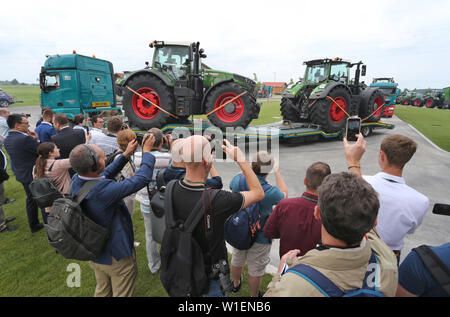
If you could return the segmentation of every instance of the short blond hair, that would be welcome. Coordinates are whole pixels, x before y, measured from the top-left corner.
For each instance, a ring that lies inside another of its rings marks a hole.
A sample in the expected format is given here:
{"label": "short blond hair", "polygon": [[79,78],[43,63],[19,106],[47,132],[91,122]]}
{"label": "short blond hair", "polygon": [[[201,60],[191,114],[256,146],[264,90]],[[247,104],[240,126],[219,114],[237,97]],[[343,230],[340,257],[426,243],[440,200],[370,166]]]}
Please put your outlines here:
{"label": "short blond hair", "polygon": [[127,147],[130,142],[135,140],[136,138],[136,133],[129,129],[127,129],[119,132],[117,136],[117,142],[119,146],[119,148],[123,151],[125,151]]}

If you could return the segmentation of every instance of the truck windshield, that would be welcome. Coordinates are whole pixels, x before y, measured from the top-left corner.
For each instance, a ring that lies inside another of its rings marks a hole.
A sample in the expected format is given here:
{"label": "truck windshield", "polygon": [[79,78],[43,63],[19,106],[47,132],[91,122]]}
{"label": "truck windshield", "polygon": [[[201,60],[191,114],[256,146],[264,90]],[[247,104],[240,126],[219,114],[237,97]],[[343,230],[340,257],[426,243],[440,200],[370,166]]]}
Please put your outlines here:
{"label": "truck windshield", "polygon": [[41,73],[40,79],[40,83],[41,89],[45,92],[47,92],[51,90],[57,89],[60,87],[60,83],[59,74],[58,74]]}
{"label": "truck windshield", "polygon": [[396,88],[384,87],[377,87],[386,95],[391,95],[395,94]]}
{"label": "truck windshield", "polygon": [[155,54],[154,66],[159,68],[163,68],[163,70],[166,66],[170,74],[171,70],[177,79],[185,75],[186,75],[187,66],[187,62],[189,59],[189,50],[187,46],[166,46],[164,47],[157,47]]}
{"label": "truck windshield", "polygon": [[318,64],[316,65],[309,65],[306,70],[305,75],[305,82],[308,83],[319,83],[325,80],[327,76],[326,71],[327,73],[327,65],[325,64]]}

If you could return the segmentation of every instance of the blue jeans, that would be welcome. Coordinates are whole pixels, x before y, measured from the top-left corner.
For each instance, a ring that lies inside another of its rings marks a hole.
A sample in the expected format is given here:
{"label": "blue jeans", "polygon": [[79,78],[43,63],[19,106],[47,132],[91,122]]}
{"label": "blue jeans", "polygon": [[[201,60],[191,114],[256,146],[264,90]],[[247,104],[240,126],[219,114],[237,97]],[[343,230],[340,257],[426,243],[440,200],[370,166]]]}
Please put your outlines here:
{"label": "blue jeans", "polygon": [[226,297],[226,295],[222,293],[222,292],[219,281],[217,280],[210,280],[209,289],[208,293],[201,296],[204,297]]}

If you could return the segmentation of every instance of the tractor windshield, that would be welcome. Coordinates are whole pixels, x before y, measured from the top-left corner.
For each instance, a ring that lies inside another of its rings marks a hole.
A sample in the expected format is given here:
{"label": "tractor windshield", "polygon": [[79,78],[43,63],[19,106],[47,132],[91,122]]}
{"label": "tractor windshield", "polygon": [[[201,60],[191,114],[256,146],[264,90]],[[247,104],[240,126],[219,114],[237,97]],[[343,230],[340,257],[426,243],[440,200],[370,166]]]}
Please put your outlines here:
{"label": "tractor windshield", "polygon": [[331,79],[335,81],[341,81],[345,83],[348,83],[349,73],[349,69],[348,64],[343,63],[341,64],[333,64],[331,65],[330,78]]}
{"label": "tractor windshield", "polygon": [[165,46],[163,47],[156,47],[154,58],[154,66],[161,69],[166,70],[171,74],[177,79],[178,79],[186,75],[186,72],[188,68],[189,58],[189,46]]}
{"label": "tractor windshield", "polygon": [[305,73],[305,82],[308,83],[319,83],[323,81],[327,78],[327,65],[325,64],[317,64],[315,65],[308,65],[308,66]]}

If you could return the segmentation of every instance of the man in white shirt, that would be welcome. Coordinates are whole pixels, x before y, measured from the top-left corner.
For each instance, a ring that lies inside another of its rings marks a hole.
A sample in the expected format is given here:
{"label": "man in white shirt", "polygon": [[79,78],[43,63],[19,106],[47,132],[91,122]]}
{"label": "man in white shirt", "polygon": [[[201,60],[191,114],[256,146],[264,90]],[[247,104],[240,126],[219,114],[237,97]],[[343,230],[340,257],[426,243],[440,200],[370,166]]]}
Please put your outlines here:
{"label": "man in white shirt", "polygon": [[6,108],[0,108],[0,142],[2,145],[4,141],[8,135],[10,129],[9,128],[6,120],[7,118],[10,114],[10,110]]}
{"label": "man in white shirt", "polygon": [[380,172],[373,176],[363,176],[366,181],[377,191],[379,195],[380,207],[378,215],[378,224],[376,228],[381,238],[393,251],[396,255],[399,264],[400,252],[404,245],[403,239],[408,234],[412,234],[421,223],[429,207],[429,199],[425,196],[407,185],[402,175],[404,166],[412,157],[416,151],[417,145],[413,140],[407,137],[399,135],[392,135],[383,139],[380,149],[379,158]]}
{"label": "man in white shirt", "polygon": [[101,134],[103,135],[98,134],[95,139],[91,139],[90,144],[94,144],[100,147],[103,151],[106,157],[111,154],[116,150],[120,148],[117,142],[117,134],[122,130],[123,124],[123,120],[119,116],[115,116],[107,119],[107,130],[108,130],[107,134]]}
{"label": "man in white shirt", "polygon": [[95,115],[91,117],[92,126],[94,126],[90,129],[91,135],[91,139],[90,143],[92,144],[96,144],[94,143],[95,141],[94,140],[103,135],[104,135],[103,130],[104,124],[104,120],[103,118],[96,115]]}

